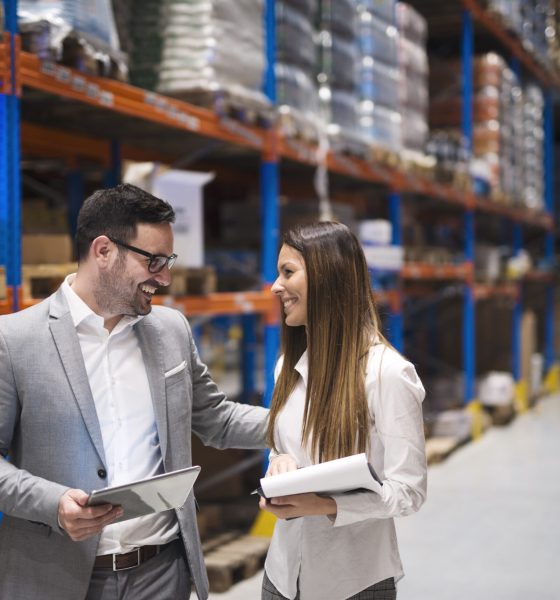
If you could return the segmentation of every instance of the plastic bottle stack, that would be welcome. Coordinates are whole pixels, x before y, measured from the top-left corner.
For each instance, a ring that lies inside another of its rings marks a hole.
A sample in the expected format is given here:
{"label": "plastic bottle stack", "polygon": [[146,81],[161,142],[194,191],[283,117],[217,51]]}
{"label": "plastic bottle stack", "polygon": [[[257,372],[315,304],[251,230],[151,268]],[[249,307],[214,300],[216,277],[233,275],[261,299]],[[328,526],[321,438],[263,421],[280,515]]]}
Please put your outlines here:
{"label": "plastic bottle stack", "polygon": [[313,17],[315,9],[315,0],[303,2],[280,0],[275,4],[276,20],[276,50],[277,61],[275,65],[277,100],[278,106],[286,106],[299,112],[305,117],[313,120],[318,110],[318,99],[315,78],[316,52],[314,38]]}
{"label": "plastic bottle stack", "polygon": [[539,210],[544,209],[544,101],[541,89],[535,85],[528,85],[524,94],[523,105],[522,132],[523,130],[522,142],[520,151],[524,157],[523,174],[523,193],[524,205],[528,208]]}
{"label": "plastic bottle stack", "polygon": [[405,149],[424,153],[428,134],[428,61],[426,49],[427,37],[427,22],[421,15],[408,4],[399,2],[396,7],[396,17],[399,34],[398,45],[399,73],[399,98],[402,116],[402,144]]}
{"label": "plastic bottle stack", "polygon": [[394,151],[399,151],[401,147],[401,116],[399,104],[399,75],[397,50],[398,34],[395,24],[395,0],[358,0],[356,4],[358,23],[359,78],[358,82],[359,104],[359,123],[362,134],[375,145]]}
{"label": "plastic bottle stack", "polygon": [[355,65],[357,60],[355,9],[353,0],[320,0],[317,15],[318,41],[318,53],[317,78],[319,89],[320,111],[326,123],[333,124],[351,134],[357,132],[358,125],[356,108],[357,102],[356,88],[357,82]]}

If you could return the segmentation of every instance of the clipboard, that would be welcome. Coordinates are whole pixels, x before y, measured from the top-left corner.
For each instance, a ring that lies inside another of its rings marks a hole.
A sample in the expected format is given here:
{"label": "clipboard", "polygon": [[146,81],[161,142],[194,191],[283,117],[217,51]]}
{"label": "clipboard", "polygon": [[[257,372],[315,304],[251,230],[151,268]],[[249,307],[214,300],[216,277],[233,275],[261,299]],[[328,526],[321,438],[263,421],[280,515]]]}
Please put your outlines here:
{"label": "clipboard", "polygon": [[192,466],[133,482],[92,491],[89,495],[87,505],[92,506],[104,504],[120,505],[124,511],[122,516],[116,519],[113,523],[119,522],[153,513],[180,508],[186,501],[201,470],[201,466]]}
{"label": "clipboard", "polygon": [[382,495],[382,482],[369,462],[365,453],[350,456],[300,468],[296,470],[259,479],[260,484],[253,494],[258,494],[266,499],[277,497],[311,492],[321,494],[342,493],[360,489],[370,490]]}

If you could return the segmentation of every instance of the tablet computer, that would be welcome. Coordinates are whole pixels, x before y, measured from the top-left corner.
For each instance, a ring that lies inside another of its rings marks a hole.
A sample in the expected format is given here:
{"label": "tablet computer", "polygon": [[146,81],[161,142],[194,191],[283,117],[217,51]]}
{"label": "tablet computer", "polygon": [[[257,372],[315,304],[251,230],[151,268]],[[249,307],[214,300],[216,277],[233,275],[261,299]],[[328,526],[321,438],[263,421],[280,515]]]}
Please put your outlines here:
{"label": "tablet computer", "polygon": [[88,499],[88,506],[104,504],[120,505],[124,510],[123,515],[112,522],[119,522],[145,515],[181,507],[185,502],[200,471],[200,465],[190,467],[158,475],[145,479],[125,484],[92,491]]}

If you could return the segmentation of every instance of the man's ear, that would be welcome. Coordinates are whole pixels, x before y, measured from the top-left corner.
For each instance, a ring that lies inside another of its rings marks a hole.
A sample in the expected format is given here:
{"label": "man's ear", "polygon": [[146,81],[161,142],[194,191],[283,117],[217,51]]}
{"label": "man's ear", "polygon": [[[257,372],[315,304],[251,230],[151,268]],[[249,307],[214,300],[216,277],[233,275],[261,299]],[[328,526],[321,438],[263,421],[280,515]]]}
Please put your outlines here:
{"label": "man's ear", "polygon": [[112,255],[118,251],[115,246],[106,235],[101,235],[93,240],[90,247],[90,257],[97,263],[100,268],[107,268],[111,263]]}

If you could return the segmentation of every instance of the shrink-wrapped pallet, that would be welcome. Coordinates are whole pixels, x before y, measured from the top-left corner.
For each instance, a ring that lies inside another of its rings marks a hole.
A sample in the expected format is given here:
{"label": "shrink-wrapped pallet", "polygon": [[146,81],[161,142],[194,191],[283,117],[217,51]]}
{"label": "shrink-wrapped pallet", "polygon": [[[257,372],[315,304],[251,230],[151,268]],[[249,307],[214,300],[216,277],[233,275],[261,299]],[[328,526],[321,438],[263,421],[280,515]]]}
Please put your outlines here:
{"label": "shrink-wrapped pallet", "polygon": [[399,2],[396,7],[396,20],[399,33],[398,44],[399,84],[399,100],[402,117],[402,140],[403,148],[421,153],[425,152],[428,135],[428,62],[426,49],[427,33],[427,22],[421,15],[408,4]]}
{"label": "shrink-wrapped pallet", "polygon": [[208,93],[224,92],[239,98],[245,98],[247,102],[267,103],[261,91],[265,71],[263,5],[263,0],[162,0],[137,0],[131,22],[132,49],[130,74],[132,82],[141,87],[172,95],[191,95],[197,92]]}
{"label": "shrink-wrapped pallet", "polygon": [[121,51],[111,3],[111,0],[78,0],[71,2],[60,0],[21,0],[18,4],[18,25],[22,40],[22,49],[37,54],[42,60],[58,62],[92,75],[107,76],[123,80],[127,78],[127,64],[126,57]]}
{"label": "shrink-wrapped pallet", "polygon": [[402,120],[399,93],[398,34],[395,24],[395,2],[390,0],[377,2],[357,0],[357,46],[359,54],[358,73],[358,87],[359,101],[358,110],[360,131],[374,146],[397,152],[401,150]]}
{"label": "shrink-wrapped pallet", "polygon": [[283,134],[288,137],[311,138],[312,142],[318,138],[320,126],[318,114],[319,104],[316,76],[317,54],[314,23],[316,4],[314,0],[306,2],[297,2],[293,0],[278,0],[275,4],[276,34],[276,56],[275,67],[277,103],[280,108],[280,124]]}
{"label": "shrink-wrapped pallet", "polygon": [[355,135],[357,131],[357,114],[356,109],[358,98],[356,90],[357,84],[357,73],[356,69],[358,58],[356,43],[356,18],[354,0],[319,0],[316,14],[318,59],[316,73],[319,97],[320,114],[323,121],[332,126],[328,129],[338,135],[341,129],[345,135]]}

